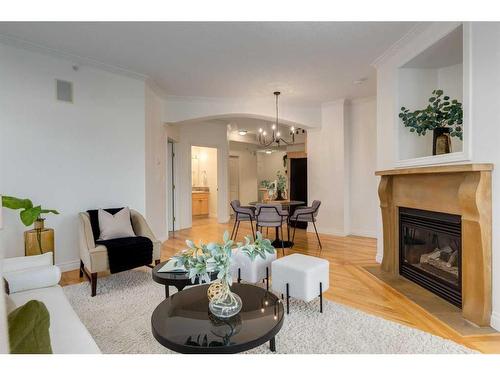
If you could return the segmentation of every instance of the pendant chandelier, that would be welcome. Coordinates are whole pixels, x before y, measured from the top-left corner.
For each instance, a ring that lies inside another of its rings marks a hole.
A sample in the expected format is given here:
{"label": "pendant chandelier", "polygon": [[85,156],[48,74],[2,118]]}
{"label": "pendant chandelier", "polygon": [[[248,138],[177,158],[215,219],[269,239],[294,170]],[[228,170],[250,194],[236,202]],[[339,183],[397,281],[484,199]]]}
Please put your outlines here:
{"label": "pendant chandelier", "polygon": [[273,93],[275,95],[276,109],[276,122],[272,125],[270,134],[268,135],[267,131],[261,128],[260,129],[257,137],[259,144],[265,147],[271,146],[275,143],[279,148],[280,144],[287,145],[291,145],[295,143],[295,134],[299,134],[299,130],[292,126],[289,130],[289,134],[290,138],[288,139],[283,138],[283,136],[280,130],[279,119],[279,95],[281,94],[278,90]]}

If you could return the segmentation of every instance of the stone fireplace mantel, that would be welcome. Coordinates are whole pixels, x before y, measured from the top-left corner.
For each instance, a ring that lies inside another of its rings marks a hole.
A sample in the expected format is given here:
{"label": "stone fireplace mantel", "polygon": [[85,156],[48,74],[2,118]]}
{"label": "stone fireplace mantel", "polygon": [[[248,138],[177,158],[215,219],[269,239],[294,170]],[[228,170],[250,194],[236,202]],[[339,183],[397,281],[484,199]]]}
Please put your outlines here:
{"label": "stone fireplace mantel", "polygon": [[462,314],[464,318],[480,326],[490,325],[491,305],[491,178],[492,164],[457,164],[437,166],[385,170],[375,172],[381,179],[378,190],[383,223],[383,257],[381,269],[394,275],[399,275],[399,230],[398,225],[399,207],[405,207],[461,215],[462,230]]}

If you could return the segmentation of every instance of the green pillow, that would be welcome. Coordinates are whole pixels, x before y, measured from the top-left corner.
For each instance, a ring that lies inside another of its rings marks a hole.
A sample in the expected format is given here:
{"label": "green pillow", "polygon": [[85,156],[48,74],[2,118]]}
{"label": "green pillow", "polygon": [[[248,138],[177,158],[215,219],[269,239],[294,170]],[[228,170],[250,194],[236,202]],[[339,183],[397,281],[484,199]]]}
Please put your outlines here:
{"label": "green pillow", "polygon": [[49,313],[45,305],[41,301],[32,300],[11,312],[8,316],[8,321],[10,350],[12,354],[52,354],[49,332],[50,320]]}

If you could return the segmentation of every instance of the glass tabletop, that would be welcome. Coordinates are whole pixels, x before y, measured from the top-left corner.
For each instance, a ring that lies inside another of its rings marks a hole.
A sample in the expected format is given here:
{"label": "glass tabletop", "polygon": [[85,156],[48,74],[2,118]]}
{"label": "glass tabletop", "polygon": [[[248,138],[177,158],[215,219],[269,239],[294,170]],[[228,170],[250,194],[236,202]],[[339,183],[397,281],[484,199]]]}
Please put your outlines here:
{"label": "glass tabletop", "polygon": [[238,353],[259,346],[272,339],[281,328],[284,318],[284,310],[282,302],[276,295],[257,286],[245,284],[233,284],[230,289],[240,296],[243,302],[242,310],[236,316],[223,320],[216,317],[209,311],[207,293],[208,285],[203,285],[191,288],[175,294],[164,301],[155,309],[151,318],[153,335],[161,344],[170,349],[182,353]]}
{"label": "glass tabletop", "polygon": [[[155,266],[152,271],[153,279],[158,282],[174,280],[182,280],[189,281],[188,272],[158,272],[168,261],[164,261]],[[215,280],[217,273],[215,272],[209,274],[211,280]]]}

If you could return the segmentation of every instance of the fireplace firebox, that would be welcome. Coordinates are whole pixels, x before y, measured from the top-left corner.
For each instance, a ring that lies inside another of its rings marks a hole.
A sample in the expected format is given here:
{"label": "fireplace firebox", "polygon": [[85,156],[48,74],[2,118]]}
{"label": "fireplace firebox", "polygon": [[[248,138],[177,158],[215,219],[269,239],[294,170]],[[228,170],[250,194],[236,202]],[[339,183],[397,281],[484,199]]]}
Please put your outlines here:
{"label": "fireplace firebox", "polygon": [[461,245],[461,216],[438,212],[399,207],[399,274],[418,284],[457,306],[462,308]]}

